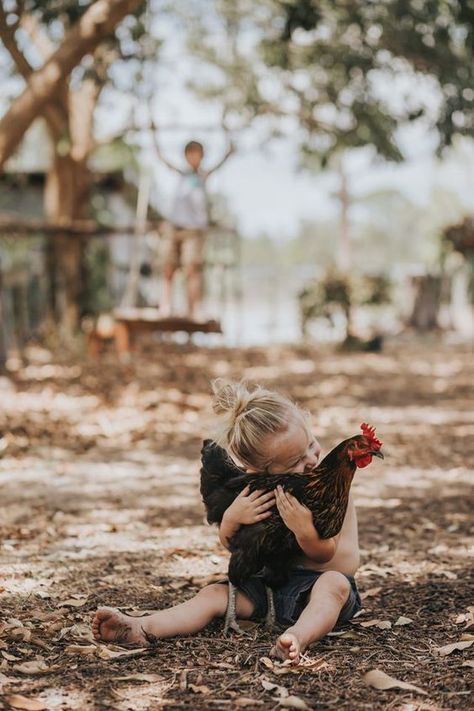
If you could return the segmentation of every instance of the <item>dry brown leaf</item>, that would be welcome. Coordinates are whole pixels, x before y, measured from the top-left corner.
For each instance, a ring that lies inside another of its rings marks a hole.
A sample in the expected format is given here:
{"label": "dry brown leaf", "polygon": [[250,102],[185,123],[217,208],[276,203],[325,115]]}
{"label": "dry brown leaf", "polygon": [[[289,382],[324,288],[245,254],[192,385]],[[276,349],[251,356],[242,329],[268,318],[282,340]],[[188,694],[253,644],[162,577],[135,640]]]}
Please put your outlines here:
{"label": "dry brown leaf", "polygon": [[463,633],[460,638],[461,641],[474,641],[474,635],[469,633]]}
{"label": "dry brown leaf", "polygon": [[203,685],[189,684],[189,688],[195,693],[206,695],[208,695],[212,693],[208,686]]}
{"label": "dry brown leaf", "polygon": [[287,688],[274,683],[268,681],[262,678],[261,683],[264,689],[268,691],[273,691],[279,695],[277,696],[285,698],[289,696],[289,692],[288,692]]}
{"label": "dry brown leaf", "polygon": [[69,633],[72,638],[87,641],[93,642],[94,640],[90,624],[80,623],[76,623],[69,628]]}
{"label": "dry brown leaf", "polygon": [[378,690],[387,690],[393,688],[398,688],[415,691],[415,692],[427,695],[427,692],[416,686],[406,682],[401,681],[388,675],[384,672],[378,669],[374,669],[366,673],[363,678],[364,682],[368,685]]}
{"label": "dry brown leaf", "polygon": [[181,671],[179,681],[179,688],[181,692],[186,691],[187,687],[187,679],[188,671],[189,670],[185,669]]}
{"label": "dry brown leaf", "polygon": [[352,639],[360,639],[360,637],[355,630],[349,629],[350,630],[346,630],[333,632],[328,633],[326,636],[331,636]]}
{"label": "dry brown leaf", "polygon": [[468,629],[474,626],[474,606],[468,606],[467,610],[468,610],[469,619],[466,620],[466,625],[465,629]]}
{"label": "dry brown leaf", "polygon": [[30,643],[43,649],[50,652],[50,648],[47,643],[44,642],[44,641],[37,637],[32,635],[30,639]]}
{"label": "dry brown leaf", "polygon": [[466,667],[473,668],[474,670],[474,659],[470,659],[465,661],[461,664],[462,667]]}
{"label": "dry brown leaf", "polygon": [[362,601],[370,597],[373,597],[377,595],[382,589],[381,585],[380,587],[377,587],[371,588],[359,594]]}
{"label": "dry brown leaf", "polygon": [[466,641],[460,641],[439,647],[434,650],[441,656],[445,656],[450,654],[454,651],[461,651],[470,647],[471,647],[474,642],[474,640],[470,640]]}
{"label": "dry brown leaf", "polygon": [[275,666],[273,662],[270,658],[266,657],[261,657],[259,660],[263,665],[269,669],[273,670]]}
{"label": "dry brown leaf", "polygon": [[427,703],[420,701],[415,702],[402,704],[399,711],[443,711],[443,708],[435,704]]}
{"label": "dry brown leaf", "polygon": [[210,665],[214,668],[226,669],[235,670],[235,664],[231,664],[224,662],[214,662]]}
{"label": "dry brown leaf", "polygon": [[233,705],[234,705],[240,708],[252,708],[263,705],[264,701],[253,699],[246,697],[240,697],[233,700]]}
{"label": "dry brown leaf", "polygon": [[91,655],[95,654],[97,648],[96,645],[69,645],[64,649],[64,653],[68,654]]}
{"label": "dry brown leaf", "polygon": [[110,660],[122,657],[130,657],[139,655],[146,651],[149,651],[149,648],[141,648],[128,650],[122,649],[113,649],[101,645],[98,647],[96,647],[96,653],[99,658],[106,660]]}
{"label": "dry brown leaf", "polygon": [[10,677],[9,677],[1,672],[0,673],[0,692],[2,689],[3,685],[5,685],[9,683],[17,681],[17,679]]}
{"label": "dry brown leaf", "polygon": [[10,661],[20,661],[21,658],[13,655],[7,652],[3,651],[2,650],[1,654],[5,660]]}
{"label": "dry brown leaf", "polygon": [[291,695],[285,698],[279,699],[279,705],[284,708],[299,709],[303,710],[310,709],[306,703],[303,699],[295,695]]}
{"label": "dry brown leaf", "polygon": [[394,624],[394,626],[401,626],[410,624],[414,621],[411,618],[400,616]]}
{"label": "dry brown leaf", "polygon": [[20,709],[24,711],[45,711],[48,706],[38,699],[30,698],[17,694],[13,694],[5,697],[5,701],[14,709]]}
{"label": "dry brown leaf", "polygon": [[8,633],[11,637],[19,638],[25,642],[29,642],[31,638],[31,633],[32,635],[31,629],[21,626],[23,627],[18,627],[10,629]]}
{"label": "dry brown leaf", "polygon": [[52,669],[42,660],[33,660],[31,661],[27,661],[13,666],[13,669],[19,673],[31,675],[48,673]]}
{"label": "dry brown leaf", "polygon": [[9,618],[7,622],[8,626],[12,628],[21,627],[23,627],[24,626],[22,621],[16,618]]}
{"label": "dry brown leaf", "polygon": [[174,590],[179,590],[188,586],[189,586],[190,582],[187,580],[183,581],[174,581],[168,584]]}
{"label": "dry brown leaf", "polygon": [[58,602],[58,607],[68,607],[77,608],[81,607],[86,604],[88,598],[86,597],[84,598],[70,598],[66,600],[59,603]]}
{"label": "dry brown leaf", "polygon": [[162,681],[163,677],[159,676],[158,674],[148,673],[138,673],[114,678],[114,681],[139,681],[151,683]]}
{"label": "dry brown leaf", "polygon": [[385,620],[373,619],[374,620],[370,620],[363,622],[360,623],[360,626],[365,628],[374,627],[374,626],[380,629],[390,629],[392,626],[390,622]]}
{"label": "dry brown leaf", "polygon": [[324,657],[316,658],[311,659],[303,657],[296,668],[299,672],[304,671],[319,671],[325,668],[329,668],[329,664],[326,662]]}

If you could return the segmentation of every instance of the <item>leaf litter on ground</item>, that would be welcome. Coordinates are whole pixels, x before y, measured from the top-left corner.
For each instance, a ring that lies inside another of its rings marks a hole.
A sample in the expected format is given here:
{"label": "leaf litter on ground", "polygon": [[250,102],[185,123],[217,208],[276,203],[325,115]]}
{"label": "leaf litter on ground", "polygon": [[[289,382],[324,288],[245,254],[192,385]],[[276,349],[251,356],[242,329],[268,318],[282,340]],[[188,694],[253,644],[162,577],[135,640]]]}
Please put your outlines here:
{"label": "leaf litter on ground", "polygon": [[368,628],[372,627],[376,627],[379,629],[391,629],[392,625],[390,621],[377,619],[373,619],[371,620],[363,621],[359,623],[361,627]]}
{"label": "leaf litter on ground", "polygon": [[427,692],[413,684],[402,681],[390,676],[377,668],[366,673],[363,678],[364,682],[370,686],[378,690],[388,690],[394,688],[409,690],[426,695]]}
{"label": "leaf litter on ground", "polygon": [[4,697],[6,702],[14,709],[17,709],[25,711],[45,711],[48,707],[45,703],[38,699],[17,694],[12,694]]}
{"label": "leaf litter on ground", "polygon": [[455,651],[463,651],[463,650],[471,647],[474,643],[474,639],[471,640],[459,641],[435,648],[436,653],[441,656],[446,656],[450,654]]}

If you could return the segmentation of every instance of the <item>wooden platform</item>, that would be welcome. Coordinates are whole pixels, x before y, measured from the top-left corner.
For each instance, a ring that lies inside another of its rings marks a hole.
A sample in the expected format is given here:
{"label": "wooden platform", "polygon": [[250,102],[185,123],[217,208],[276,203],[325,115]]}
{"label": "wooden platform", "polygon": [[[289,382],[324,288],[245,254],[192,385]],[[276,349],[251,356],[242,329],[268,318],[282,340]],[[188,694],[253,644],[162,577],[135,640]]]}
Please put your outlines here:
{"label": "wooden platform", "polygon": [[103,342],[114,340],[119,355],[129,354],[134,339],[141,333],[172,333],[183,332],[189,335],[196,333],[211,333],[222,334],[221,324],[215,320],[204,320],[200,321],[178,316],[171,316],[165,317],[160,314],[159,310],[151,308],[129,308],[125,309],[118,309],[113,312],[113,326],[102,334],[100,328],[94,329],[89,335],[89,351],[94,355],[99,355]]}

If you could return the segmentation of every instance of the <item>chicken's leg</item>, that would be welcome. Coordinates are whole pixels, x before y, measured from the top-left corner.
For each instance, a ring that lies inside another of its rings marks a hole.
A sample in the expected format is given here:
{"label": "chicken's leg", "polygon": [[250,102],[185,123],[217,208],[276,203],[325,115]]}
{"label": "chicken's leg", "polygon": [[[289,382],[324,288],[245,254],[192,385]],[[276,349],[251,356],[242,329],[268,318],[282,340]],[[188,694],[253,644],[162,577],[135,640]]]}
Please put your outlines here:
{"label": "chicken's leg", "polygon": [[267,614],[265,620],[265,624],[268,629],[273,630],[275,627],[275,623],[276,619],[274,599],[273,590],[269,586],[265,586],[267,599]]}
{"label": "chicken's leg", "polygon": [[224,630],[224,634],[227,634],[230,628],[234,631],[239,634],[243,634],[244,632],[238,624],[236,617],[236,589],[233,584],[229,580],[228,587],[229,594],[228,599],[228,604],[225,617]]}

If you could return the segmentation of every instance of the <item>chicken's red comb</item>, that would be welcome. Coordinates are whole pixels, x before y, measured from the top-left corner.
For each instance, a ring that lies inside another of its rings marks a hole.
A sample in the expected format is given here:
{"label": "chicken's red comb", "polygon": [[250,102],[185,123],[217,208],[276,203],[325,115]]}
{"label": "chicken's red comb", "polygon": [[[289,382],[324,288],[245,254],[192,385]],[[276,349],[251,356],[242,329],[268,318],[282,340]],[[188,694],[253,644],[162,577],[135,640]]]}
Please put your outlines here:
{"label": "chicken's red comb", "polygon": [[369,440],[370,446],[377,450],[382,447],[382,442],[376,437],[375,432],[375,428],[366,423],[362,423],[360,427],[364,436]]}

